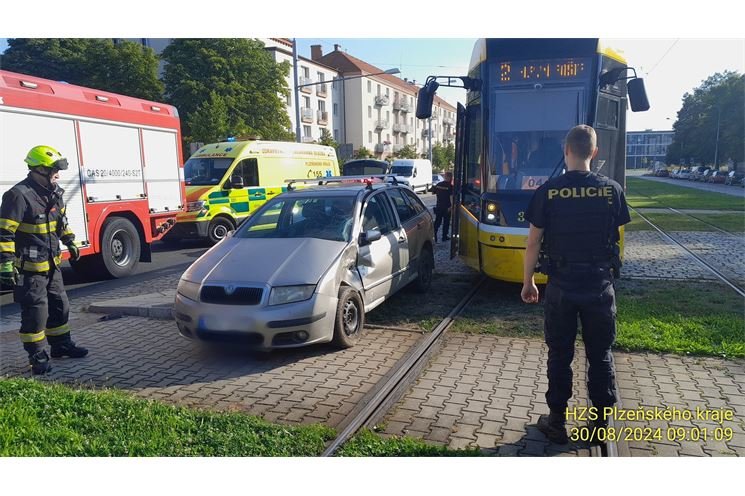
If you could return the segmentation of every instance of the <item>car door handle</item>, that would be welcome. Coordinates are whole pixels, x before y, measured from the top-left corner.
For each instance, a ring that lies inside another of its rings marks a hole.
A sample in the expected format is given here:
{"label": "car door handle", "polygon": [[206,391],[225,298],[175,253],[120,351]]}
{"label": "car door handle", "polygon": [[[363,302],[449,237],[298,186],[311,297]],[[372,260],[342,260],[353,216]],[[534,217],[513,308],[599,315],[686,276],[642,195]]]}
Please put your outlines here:
{"label": "car door handle", "polygon": [[406,238],[402,236],[398,238],[398,243],[400,244],[405,242],[406,240]]}

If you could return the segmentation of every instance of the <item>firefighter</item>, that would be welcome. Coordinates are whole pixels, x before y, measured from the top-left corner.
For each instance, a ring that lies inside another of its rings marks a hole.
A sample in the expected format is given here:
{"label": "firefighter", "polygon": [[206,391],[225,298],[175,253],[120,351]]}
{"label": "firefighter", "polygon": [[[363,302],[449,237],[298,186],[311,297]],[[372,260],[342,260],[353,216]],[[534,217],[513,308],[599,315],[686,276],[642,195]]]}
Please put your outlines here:
{"label": "firefighter", "polygon": [[29,359],[33,374],[44,374],[50,370],[49,356],[45,350],[43,342],[46,336],[50,346],[52,358],[68,357],[79,358],[87,356],[88,350],[76,345],[71,339],[68,323],[69,305],[60,270],[61,261],[60,240],[68,249],[72,260],[79,260],[79,250],[74,243],[75,236],[68,225],[63,198],[64,191],[57,184],[60,170],[67,170],[68,162],[57,150],[48,146],[35,146],[29,151],[25,160],[29,168],[29,176],[4,193],[0,207],[0,280],[5,284],[14,286],[14,300],[21,305],[21,320],[20,337]]}
{"label": "firefighter", "polygon": [[[525,303],[537,303],[539,294],[534,281],[534,271],[541,252],[541,271],[548,274],[544,308],[544,335],[548,348],[548,388],[546,399],[551,414],[540,416],[537,426],[551,441],[562,444],[568,443],[565,421],[568,415],[567,406],[572,393],[572,363],[579,316],[588,364],[588,393],[593,406],[599,411],[616,403],[616,388],[611,347],[616,337],[616,311],[614,281],[620,267],[618,244],[620,226],[631,221],[622,187],[611,179],[590,171],[591,161],[598,153],[596,132],[590,126],[580,125],[571,129],[565,138],[564,155],[567,172],[546,182],[536,190],[525,215],[530,224],[521,297]],[[600,416],[589,431],[600,438],[600,430],[607,426],[607,419]]]}

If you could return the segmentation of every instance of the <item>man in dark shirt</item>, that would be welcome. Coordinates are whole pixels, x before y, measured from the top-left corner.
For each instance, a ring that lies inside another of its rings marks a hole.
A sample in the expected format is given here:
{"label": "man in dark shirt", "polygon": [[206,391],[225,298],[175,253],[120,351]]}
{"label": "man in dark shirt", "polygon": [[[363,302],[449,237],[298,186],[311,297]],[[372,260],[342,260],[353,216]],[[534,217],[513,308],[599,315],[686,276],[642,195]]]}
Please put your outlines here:
{"label": "man in dark shirt", "polygon": [[601,414],[592,427],[590,435],[597,439],[600,431],[607,426],[607,419],[602,417],[603,408],[611,406],[616,402],[616,389],[611,349],[616,333],[616,308],[613,282],[620,265],[618,245],[620,226],[631,221],[622,187],[616,181],[590,171],[591,161],[598,153],[596,133],[590,126],[580,125],[571,129],[567,135],[564,153],[567,171],[564,175],[550,179],[535,191],[526,214],[530,226],[524,266],[524,279],[521,297],[525,303],[537,303],[539,293],[534,281],[534,274],[541,247],[544,257],[541,262],[542,271],[548,273],[548,284],[546,288],[544,334],[548,349],[548,388],[546,399],[551,413],[540,417],[538,427],[551,441],[563,444],[569,442],[565,426],[568,401],[572,394],[572,364],[578,315],[582,325],[582,334],[588,363],[588,393],[593,405]]}
{"label": "man in dark shirt", "polygon": [[450,239],[449,234],[451,211],[451,199],[453,191],[452,181],[453,177],[452,172],[444,172],[444,181],[439,182],[434,188],[434,193],[437,198],[436,205],[434,209],[435,215],[435,222],[434,226],[435,240],[437,237],[437,233],[442,223],[442,242]]}

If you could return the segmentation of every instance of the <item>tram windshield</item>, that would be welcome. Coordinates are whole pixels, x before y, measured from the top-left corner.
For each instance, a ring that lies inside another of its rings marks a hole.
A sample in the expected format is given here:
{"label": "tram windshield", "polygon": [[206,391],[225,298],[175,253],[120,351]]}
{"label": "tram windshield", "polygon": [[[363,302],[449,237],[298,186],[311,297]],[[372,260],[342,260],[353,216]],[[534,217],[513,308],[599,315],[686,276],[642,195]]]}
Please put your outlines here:
{"label": "tram windshield", "polygon": [[490,144],[491,158],[491,183],[488,189],[492,191],[517,190],[534,190],[553,176],[561,174],[564,168],[563,155],[563,141],[566,134],[572,127],[580,122],[581,106],[580,90],[553,90],[514,92],[497,92],[494,97],[495,115],[492,122],[495,133]]}

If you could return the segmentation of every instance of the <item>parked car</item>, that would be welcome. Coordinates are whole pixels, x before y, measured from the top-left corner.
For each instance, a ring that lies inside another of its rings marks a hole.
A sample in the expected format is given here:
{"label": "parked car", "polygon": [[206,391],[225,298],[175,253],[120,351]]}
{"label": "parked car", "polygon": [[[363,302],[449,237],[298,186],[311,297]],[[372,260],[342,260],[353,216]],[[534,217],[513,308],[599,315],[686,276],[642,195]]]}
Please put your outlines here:
{"label": "parked car", "polygon": [[704,182],[704,183],[708,182],[711,177],[712,173],[716,172],[711,168],[707,168],[701,175],[698,179],[699,182]]}
{"label": "parked car", "polygon": [[439,174],[432,174],[432,183],[430,189],[428,190],[432,192],[434,191],[434,187],[439,183],[445,180],[443,175]]}
{"label": "parked car", "polygon": [[705,171],[710,170],[710,168],[709,167],[701,166],[696,166],[692,169],[690,178],[689,179],[693,181],[699,181],[703,175]]}
{"label": "parked car", "polygon": [[728,173],[716,170],[709,175],[708,182],[716,184],[724,184],[725,181],[727,177],[727,174]]}
{"label": "parked car", "polygon": [[677,178],[682,180],[686,180],[690,178],[691,173],[690,169],[686,168],[684,168],[679,171]]}
{"label": "parked car", "polygon": [[656,177],[668,177],[669,175],[669,171],[664,167],[660,167],[656,168],[653,175]]}
{"label": "parked car", "polygon": [[268,201],[231,234],[200,257],[182,276],[178,286],[173,313],[181,336],[201,340],[237,340],[261,349],[296,347],[332,341],[339,347],[351,347],[359,341],[364,327],[364,316],[406,285],[412,284],[417,291],[427,291],[432,281],[434,236],[432,215],[412,190],[399,183],[370,183],[332,184],[289,190]]}
{"label": "parked car", "polygon": [[730,171],[725,180],[725,185],[738,185],[742,180],[745,176],[745,172],[737,171]]}

